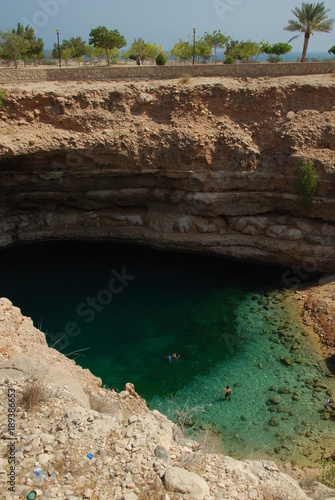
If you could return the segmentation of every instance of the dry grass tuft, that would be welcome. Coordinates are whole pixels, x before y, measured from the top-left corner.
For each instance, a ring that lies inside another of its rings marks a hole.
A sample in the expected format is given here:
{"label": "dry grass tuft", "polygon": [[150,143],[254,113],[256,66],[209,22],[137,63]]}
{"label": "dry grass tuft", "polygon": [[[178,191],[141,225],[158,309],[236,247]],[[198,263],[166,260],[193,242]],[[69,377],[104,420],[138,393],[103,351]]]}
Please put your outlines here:
{"label": "dry grass tuft", "polygon": [[111,414],[113,414],[115,410],[115,403],[113,406],[113,404],[108,398],[102,397],[97,396],[91,393],[88,393],[90,408],[100,413]]}
{"label": "dry grass tuft", "polygon": [[224,444],[219,434],[213,431],[205,430],[207,431],[198,432],[195,437],[195,440],[199,442],[204,453],[207,454],[225,454]]}
{"label": "dry grass tuft", "polygon": [[180,82],[184,84],[190,84],[192,80],[191,75],[190,75],[186,73],[187,74],[185,74],[181,77]]}
{"label": "dry grass tuft", "polygon": [[51,395],[49,390],[45,386],[42,382],[36,379],[31,380],[33,381],[27,381],[25,386],[22,392],[21,396],[20,405],[29,410],[30,410],[49,399]]}
{"label": "dry grass tuft", "polygon": [[174,493],[169,492],[168,497],[166,491],[161,480],[157,476],[153,480],[148,482],[147,486],[143,488],[143,486],[137,486],[143,490],[139,494],[139,500],[166,500],[167,497],[171,500],[177,500],[181,498],[180,495]]}

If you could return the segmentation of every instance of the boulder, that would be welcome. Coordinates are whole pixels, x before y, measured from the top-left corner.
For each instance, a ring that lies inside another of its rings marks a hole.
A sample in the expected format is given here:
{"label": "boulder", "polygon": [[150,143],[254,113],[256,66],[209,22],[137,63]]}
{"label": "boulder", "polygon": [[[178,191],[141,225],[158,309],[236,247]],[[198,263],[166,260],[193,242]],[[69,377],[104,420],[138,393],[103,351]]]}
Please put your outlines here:
{"label": "boulder", "polygon": [[167,491],[176,493],[187,494],[194,500],[203,500],[209,493],[209,488],[205,480],[199,476],[197,474],[178,467],[169,467],[166,472],[164,478],[164,484]]}
{"label": "boulder", "polygon": [[170,457],[168,451],[162,446],[158,445],[155,449],[154,452],[155,456],[161,460],[168,464],[170,463]]}

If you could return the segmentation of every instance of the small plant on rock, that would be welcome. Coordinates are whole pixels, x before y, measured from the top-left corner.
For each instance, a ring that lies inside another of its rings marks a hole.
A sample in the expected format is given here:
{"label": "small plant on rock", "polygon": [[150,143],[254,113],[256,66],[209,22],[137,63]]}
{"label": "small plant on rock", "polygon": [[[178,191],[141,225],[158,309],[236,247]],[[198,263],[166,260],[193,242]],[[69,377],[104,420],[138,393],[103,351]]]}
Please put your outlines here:
{"label": "small plant on rock", "polygon": [[315,168],[312,162],[305,162],[302,166],[298,168],[298,188],[301,202],[304,208],[308,210],[312,207],[312,200],[316,193],[318,181],[318,176]]}
{"label": "small plant on rock", "polygon": [[317,479],[319,482],[330,488],[335,488],[335,463],[334,459],[330,458],[328,459],[323,459],[322,462],[322,470],[320,474]]}
{"label": "small plant on rock", "polygon": [[0,111],[1,109],[3,104],[4,92],[3,90],[0,90]]}
{"label": "small plant on rock", "polygon": [[27,381],[25,386],[23,389],[21,396],[21,405],[28,410],[30,410],[49,399],[50,397],[50,393],[43,383],[43,382],[35,378],[31,381]]}

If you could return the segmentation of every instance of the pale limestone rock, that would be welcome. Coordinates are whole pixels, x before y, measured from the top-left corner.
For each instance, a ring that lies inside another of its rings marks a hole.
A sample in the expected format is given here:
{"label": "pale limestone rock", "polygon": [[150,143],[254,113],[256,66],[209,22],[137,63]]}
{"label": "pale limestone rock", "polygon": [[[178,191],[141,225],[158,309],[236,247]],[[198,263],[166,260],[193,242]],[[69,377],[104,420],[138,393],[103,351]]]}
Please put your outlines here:
{"label": "pale limestone rock", "polygon": [[140,93],[136,98],[136,101],[141,104],[149,104],[153,101],[153,97],[149,94],[144,93]]}
{"label": "pale limestone rock", "polygon": [[55,436],[50,434],[43,433],[40,435],[40,439],[42,443],[44,446],[53,444],[55,440]]}
{"label": "pale limestone rock", "polygon": [[49,453],[42,453],[37,456],[38,461],[43,469],[45,467],[49,464],[49,462],[53,460],[54,456],[53,454]]}
{"label": "pale limestone rock", "polygon": [[169,467],[166,472],[164,478],[164,483],[167,491],[176,493],[189,494],[193,500],[203,500],[209,493],[209,488],[205,480],[196,474],[192,472],[187,471],[178,467]]}
{"label": "pale limestone rock", "polygon": [[123,494],[122,499],[123,500],[137,500],[140,498],[133,492],[129,492],[131,493],[127,493]]}

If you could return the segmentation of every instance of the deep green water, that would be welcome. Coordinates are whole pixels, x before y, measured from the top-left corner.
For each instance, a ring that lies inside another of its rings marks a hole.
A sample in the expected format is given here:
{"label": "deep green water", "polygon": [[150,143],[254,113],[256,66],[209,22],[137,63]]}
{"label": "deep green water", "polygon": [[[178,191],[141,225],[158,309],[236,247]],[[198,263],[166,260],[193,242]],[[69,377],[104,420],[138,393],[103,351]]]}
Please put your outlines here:
{"label": "deep green water", "polygon": [[[321,454],[320,447],[325,439],[333,434],[334,422],[322,419],[323,403],[333,389],[333,379],[326,376],[327,369],[321,357],[315,352],[298,315],[286,303],[287,292],[282,290],[282,270],[196,256],[152,252],[143,248],[97,243],[93,244],[45,244],[1,251],[1,268],[0,296],[7,296],[46,333],[50,345],[54,345],[101,378],[104,384],[122,390],[126,382],[132,382],[151,408],[157,408],[172,417],[175,412],[187,408],[187,423],[198,429],[214,431],[224,443],[225,452],[241,457],[272,455],[283,460],[291,458],[311,460]],[[232,401],[225,401],[220,392],[228,383],[232,388]],[[169,362],[167,357],[175,352],[180,354],[180,359]],[[293,364],[286,367],[282,360],[286,356]],[[197,406],[198,412],[190,411]]]}

